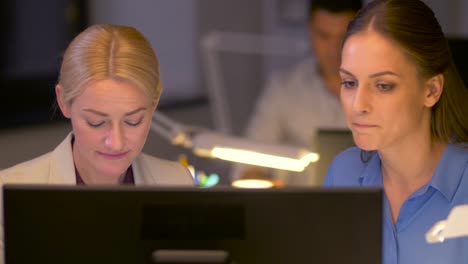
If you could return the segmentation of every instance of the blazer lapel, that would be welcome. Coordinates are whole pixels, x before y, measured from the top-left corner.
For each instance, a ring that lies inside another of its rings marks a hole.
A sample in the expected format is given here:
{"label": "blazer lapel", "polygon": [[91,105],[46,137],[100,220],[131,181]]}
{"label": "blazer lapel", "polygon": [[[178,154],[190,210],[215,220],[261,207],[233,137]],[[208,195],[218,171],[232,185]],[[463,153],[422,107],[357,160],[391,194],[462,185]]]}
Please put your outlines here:
{"label": "blazer lapel", "polygon": [[72,143],[73,134],[69,133],[67,137],[57,146],[51,154],[50,165],[49,183],[54,184],[76,184],[76,177],[72,151]]}

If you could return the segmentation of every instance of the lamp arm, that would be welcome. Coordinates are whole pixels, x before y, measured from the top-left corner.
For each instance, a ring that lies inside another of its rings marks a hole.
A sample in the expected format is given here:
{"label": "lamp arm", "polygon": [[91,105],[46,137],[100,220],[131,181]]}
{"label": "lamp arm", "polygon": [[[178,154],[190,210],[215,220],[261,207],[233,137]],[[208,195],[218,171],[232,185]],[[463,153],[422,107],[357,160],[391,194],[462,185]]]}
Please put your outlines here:
{"label": "lamp arm", "polygon": [[211,98],[212,108],[215,128],[219,131],[225,134],[232,134],[233,130],[231,122],[231,111],[230,102],[225,87],[225,80],[223,74],[221,60],[221,52],[227,52],[248,55],[263,55],[267,56],[298,57],[304,56],[309,49],[309,44],[307,40],[300,38],[272,35],[266,35],[254,33],[213,31],[205,35],[201,40],[202,56],[202,61],[206,76],[208,93]]}
{"label": "lamp arm", "polygon": [[157,110],[153,115],[152,120],[150,127],[151,130],[162,137],[166,140],[175,145],[181,145],[186,147],[190,147],[191,143],[188,133],[186,130],[185,126],[169,118]]}
{"label": "lamp arm", "polygon": [[202,128],[194,126],[190,126],[184,125],[168,117],[159,111],[155,111],[153,115],[152,120],[150,127],[151,131],[159,135],[172,144],[182,146],[188,148],[192,148],[192,139],[194,134],[206,130]]}

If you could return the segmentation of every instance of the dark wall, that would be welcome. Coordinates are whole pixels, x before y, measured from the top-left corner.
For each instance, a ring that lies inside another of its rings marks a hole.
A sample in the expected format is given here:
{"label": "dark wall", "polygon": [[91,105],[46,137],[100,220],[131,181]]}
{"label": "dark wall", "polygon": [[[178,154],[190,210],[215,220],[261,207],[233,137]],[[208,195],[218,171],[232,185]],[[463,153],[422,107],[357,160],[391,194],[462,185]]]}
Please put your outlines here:
{"label": "dark wall", "polygon": [[450,37],[452,38],[448,38],[449,45],[451,50],[454,61],[459,73],[465,84],[465,86],[468,90],[468,40],[467,38],[455,37]]}
{"label": "dark wall", "polygon": [[0,102],[0,128],[20,126],[60,119],[60,115],[54,116],[52,110],[55,99],[54,89],[63,52],[69,42],[86,24],[85,1],[75,0],[8,0],[2,2],[2,21],[3,28],[0,39],[1,45],[0,86],[2,90]]}

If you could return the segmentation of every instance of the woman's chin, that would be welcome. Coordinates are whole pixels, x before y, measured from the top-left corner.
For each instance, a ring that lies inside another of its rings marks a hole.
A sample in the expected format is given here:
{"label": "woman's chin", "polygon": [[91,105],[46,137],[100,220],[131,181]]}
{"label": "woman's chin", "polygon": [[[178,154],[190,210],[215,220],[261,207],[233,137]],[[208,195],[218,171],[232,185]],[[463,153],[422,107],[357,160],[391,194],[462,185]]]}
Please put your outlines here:
{"label": "woman's chin", "polygon": [[365,151],[373,151],[377,150],[377,148],[375,144],[371,144],[368,142],[363,142],[355,141],[356,145],[357,146],[361,149]]}
{"label": "woman's chin", "polygon": [[128,168],[129,167],[122,168],[118,168],[114,167],[112,168],[101,168],[101,173],[100,173],[102,176],[103,177],[110,180],[111,179],[115,179],[117,180],[121,178],[121,176],[125,174]]}

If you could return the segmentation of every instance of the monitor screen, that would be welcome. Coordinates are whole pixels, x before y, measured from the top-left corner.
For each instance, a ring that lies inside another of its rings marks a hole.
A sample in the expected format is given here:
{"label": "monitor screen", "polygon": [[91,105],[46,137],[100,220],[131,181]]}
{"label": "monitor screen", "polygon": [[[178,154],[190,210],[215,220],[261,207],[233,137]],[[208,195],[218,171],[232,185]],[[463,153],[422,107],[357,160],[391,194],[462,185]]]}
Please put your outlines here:
{"label": "monitor screen", "polygon": [[348,189],[290,188],[256,190],[225,188],[100,187],[22,185],[4,185],[4,218],[6,263],[173,263],[220,263],[257,264],[276,263],[280,264],[303,263],[354,264],[381,263],[382,192],[378,189]]}
{"label": "monitor screen", "polygon": [[320,155],[320,158],[316,164],[316,168],[315,173],[317,179],[316,181],[320,186],[324,180],[329,167],[336,156],[348,148],[355,146],[353,136],[351,131],[347,129],[325,129],[321,128],[317,130],[312,148],[314,150]]}

